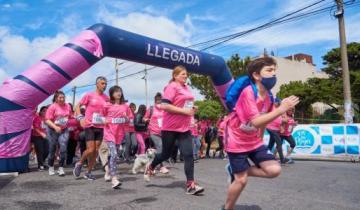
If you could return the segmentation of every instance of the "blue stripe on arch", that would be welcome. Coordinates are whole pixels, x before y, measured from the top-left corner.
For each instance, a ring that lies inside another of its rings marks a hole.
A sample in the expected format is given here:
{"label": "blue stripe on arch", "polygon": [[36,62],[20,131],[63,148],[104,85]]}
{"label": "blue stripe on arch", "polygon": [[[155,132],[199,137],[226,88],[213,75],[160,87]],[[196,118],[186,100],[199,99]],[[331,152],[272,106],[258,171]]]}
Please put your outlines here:
{"label": "blue stripe on arch", "polygon": [[46,63],[51,66],[51,67],[65,78],[70,81],[71,79],[72,81],[72,79],[65,71],[55,64],[48,60],[44,59],[42,60],[41,61]]}
{"label": "blue stripe on arch", "polygon": [[77,45],[70,43],[68,43],[63,46],[70,48],[74,50],[80,54],[85,58],[83,59],[86,59],[89,65],[92,65],[99,61],[100,59],[89,52],[83,48]]}
{"label": "blue stripe on arch", "polygon": [[17,132],[4,134],[0,134],[0,144],[1,144],[13,138],[22,134],[28,130],[29,129],[27,129]]}
{"label": "blue stripe on arch", "polygon": [[47,95],[51,95],[50,94],[34,82],[26,77],[22,75],[17,75],[19,76],[14,77],[14,79],[20,80],[32,86],[42,92]]}
{"label": "blue stripe on arch", "polygon": [[15,103],[7,99],[0,96],[0,114],[1,112],[10,111],[14,111],[19,110],[26,109],[25,107]]}

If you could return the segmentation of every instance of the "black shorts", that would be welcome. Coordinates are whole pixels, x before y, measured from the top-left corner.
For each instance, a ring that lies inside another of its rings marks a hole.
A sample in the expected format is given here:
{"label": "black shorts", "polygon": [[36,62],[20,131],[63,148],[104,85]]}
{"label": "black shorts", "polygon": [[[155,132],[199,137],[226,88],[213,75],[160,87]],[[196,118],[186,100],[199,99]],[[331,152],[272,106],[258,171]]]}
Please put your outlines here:
{"label": "black shorts", "polygon": [[104,136],[103,129],[104,128],[100,128],[90,127],[89,128],[85,128],[85,137],[86,141],[102,141],[103,139],[103,134]]}
{"label": "black shorts", "polygon": [[229,161],[232,171],[234,174],[243,172],[249,169],[250,168],[250,164],[248,160],[248,158],[258,167],[260,167],[260,163],[265,161],[274,160],[275,160],[275,158],[268,148],[263,145],[258,148],[254,150],[248,152],[238,153],[232,153],[228,152],[228,155]]}

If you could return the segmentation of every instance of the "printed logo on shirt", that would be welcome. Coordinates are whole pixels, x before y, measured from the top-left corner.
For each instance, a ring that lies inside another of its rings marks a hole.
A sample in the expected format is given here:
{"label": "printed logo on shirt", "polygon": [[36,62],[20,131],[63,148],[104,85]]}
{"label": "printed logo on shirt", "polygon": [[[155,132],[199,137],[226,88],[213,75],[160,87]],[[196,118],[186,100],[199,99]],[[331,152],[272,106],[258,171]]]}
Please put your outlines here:
{"label": "printed logo on shirt", "polygon": [[105,124],[105,117],[104,117],[98,113],[93,113],[92,122],[94,124]]}
{"label": "printed logo on shirt", "polygon": [[57,121],[56,119],[54,123],[57,125],[61,126],[65,126],[67,124],[68,120],[68,118],[66,117],[60,117],[62,118],[58,118]]}
{"label": "printed logo on shirt", "polygon": [[240,125],[240,129],[245,132],[252,132],[257,131],[257,127],[256,129],[253,125],[252,126],[250,122],[249,122],[245,124],[243,123]]}

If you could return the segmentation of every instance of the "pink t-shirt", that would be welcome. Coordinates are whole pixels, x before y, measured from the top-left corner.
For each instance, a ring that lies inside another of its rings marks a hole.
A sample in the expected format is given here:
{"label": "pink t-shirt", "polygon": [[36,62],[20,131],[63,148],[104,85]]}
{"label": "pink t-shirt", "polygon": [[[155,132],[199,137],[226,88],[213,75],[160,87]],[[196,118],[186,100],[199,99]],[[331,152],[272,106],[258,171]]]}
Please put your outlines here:
{"label": "pink t-shirt", "polygon": [[153,106],[152,116],[150,117],[151,112],[150,107],[147,111],[144,118],[148,119],[150,118],[148,129],[150,133],[150,134],[157,135],[161,135],[161,130],[163,122],[163,115],[164,111],[161,109],[160,108],[161,105],[157,105]]}
{"label": "pink t-shirt", "polygon": [[134,121],[134,117],[135,117],[133,112],[131,110],[131,112],[127,114],[129,114],[128,119],[129,117],[129,121],[125,126],[125,131],[128,132],[133,132],[131,133],[135,132]]}
{"label": "pink t-shirt", "polygon": [[197,121],[193,118],[191,120],[190,130],[192,135],[196,137],[200,136],[199,135],[199,125]]}
{"label": "pink t-shirt", "polygon": [[272,130],[276,131],[280,131],[280,129],[283,117],[281,116],[280,116],[276,118],[266,126],[266,128]]}
{"label": "pink t-shirt", "polygon": [[62,105],[57,104],[59,103],[52,103],[48,108],[45,117],[46,120],[50,120],[56,125],[62,128],[66,128],[68,124],[68,121],[72,114],[71,106],[69,104],[65,103]]}
{"label": "pink t-shirt", "polygon": [[225,122],[227,122],[225,130],[226,130],[225,148],[227,152],[238,153],[246,152],[251,151],[260,147],[263,143],[262,138],[260,133],[260,129],[256,128],[251,125],[251,120],[257,117],[261,114],[269,112],[271,104],[270,97],[267,95],[265,99],[261,99],[260,97],[255,98],[254,92],[251,86],[247,86],[241,93],[235,107],[235,111],[230,114],[226,119]]}
{"label": "pink t-shirt", "polygon": [[102,114],[105,117],[106,123],[104,127],[104,140],[113,142],[116,144],[121,144],[121,143],[125,136],[126,128],[127,123],[128,124],[129,120],[128,116],[129,116],[131,112],[130,107],[126,104],[113,104],[108,102],[104,106]]}
{"label": "pink t-shirt", "polygon": [[[170,82],[164,89],[163,100],[166,100],[173,105],[177,107],[184,108],[192,109],[194,104],[194,97],[190,91],[187,85],[181,85],[175,82]],[[165,111],[163,115],[163,125],[162,130],[167,131],[185,132],[189,130],[190,125],[192,116],[190,116],[179,114],[170,113]]]}
{"label": "pink t-shirt", "polygon": [[36,129],[44,133],[46,133],[46,129],[45,118],[43,117],[41,117],[37,114],[36,114],[33,121],[33,125],[32,136],[41,136],[40,133],[35,130]]}
{"label": "pink t-shirt", "polygon": [[291,117],[288,117],[288,122],[284,124],[284,129],[282,134],[281,132],[281,135],[286,136],[291,136],[293,129],[294,128],[296,124],[295,120]]}
{"label": "pink t-shirt", "polygon": [[103,94],[100,95],[96,92],[90,92],[85,95],[80,101],[80,105],[84,105],[86,106],[85,117],[85,126],[83,127],[87,128],[90,127],[103,128],[104,124],[104,120],[105,120],[101,113],[102,113],[105,103],[109,101],[109,97],[107,95]]}

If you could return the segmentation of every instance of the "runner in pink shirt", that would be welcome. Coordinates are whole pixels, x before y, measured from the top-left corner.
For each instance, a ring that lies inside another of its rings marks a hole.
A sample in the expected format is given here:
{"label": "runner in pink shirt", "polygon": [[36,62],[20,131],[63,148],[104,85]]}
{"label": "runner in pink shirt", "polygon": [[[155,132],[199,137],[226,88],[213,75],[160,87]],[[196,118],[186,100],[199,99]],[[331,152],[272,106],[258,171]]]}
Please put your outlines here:
{"label": "runner in pink shirt", "polygon": [[293,109],[289,109],[284,116],[283,122],[281,127],[280,134],[281,139],[284,140],[284,139],[289,143],[290,147],[288,151],[286,157],[290,159],[288,163],[294,163],[294,161],[293,160],[289,158],[294,149],[296,146],[296,144],[294,139],[292,136],[292,132],[294,128],[295,126],[296,128],[297,123],[294,119],[294,114],[295,110]]}
{"label": "runner in pink shirt", "polygon": [[116,174],[117,168],[116,159],[117,161],[119,147],[125,137],[125,133],[126,125],[129,121],[128,116],[132,113],[124,98],[122,89],[118,86],[114,86],[109,89],[110,102],[106,103],[103,109],[102,113],[105,118],[106,122],[104,129],[104,140],[106,143],[110,154],[110,158],[108,162],[108,167],[106,167],[106,173],[110,173],[112,181],[112,188],[117,189],[121,184]]}
{"label": "runner in pink shirt", "polygon": [[[78,104],[75,109],[77,116],[77,118],[85,129],[86,143],[86,150],[83,154],[80,160],[75,165],[73,172],[74,176],[78,178],[80,175],[83,162],[89,158],[87,173],[85,173],[84,178],[90,180],[95,180],[95,178],[91,172],[95,164],[100,145],[103,138],[103,130],[105,119],[102,113],[105,103],[109,101],[109,97],[104,94],[105,89],[106,91],[107,82],[106,78],[101,76],[96,79],[96,91],[88,93],[82,98]],[[86,106],[85,116],[81,115],[80,106]]]}
{"label": "runner in pink shirt", "polygon": [[72,112],[71,108],[69,104],[65,103],[65,94],[61,91],[56,91],[54,95],[53,102],[48,108],[45,116],[47,127],[47,137],[49,141],[49,155],[48,159],[49,171],[49,175],[55,175],[54,164],[55,156],[57,145],[59,145],[60,157],[59,168],[57,172],[59,176],[65,176],[64,168],[67,151],[68,142],[69,138],[68,121],[71,116],[72,116]]}
{"label": "runner in pink shirt", "polygon": [[130,106],[131,114],[130,112],[128,117],[129,119],[128,125],[127,123],[125,128],[126,132],[125,137],[125,159],[126,163],[131,164],[132,158],[137,152],[137,141],[134,124],[134,120],[135,114],[134,114],[136,110],[136,106],[134,103],[130,103],[129,108]]}
{"label": "runner in pink shirt", "polygon": [[[228,153],[229,163],[226,168],[230,175],[232,182],[229,187],[226,201],[223,209],[233,209],[238,198],[246,185],[248,176],[271,178],[276,177],[280,174],[281,170],[280,164],[274,158],[274,157],[264,145],[262,138],[263,130],[266,125],[299,103],[299,97],[293,96],[284,99],[279,107],[271,111],[271,100],[268,93],[275,84],[276,80],[275,72],[276,68],[276,61],[270,57],[263,57],[251,61],[247,67],[247,72],[257,89],[258,94],[256,96],[251,85],[242,90],[236,104],[235,109],[226,119],[225,136],[225,149]],[[249,166],[248,157],[254,162],[255,166]]]}
{"label": "runner in pink shirt", "polygon": [[213,157],[215,157],[217,152],[219,152],[219,158],[222,159],[224,158],[224,146],[223,142],[224,132],[224,117],[222,116],[218,121],[216,125],[217,127],[217,134],[218,146],[213,155]]}
{"label": "runner in pink shirt", "polygon": [[[149,120],[149,124],[148,129],[150,134],[150,138],[153,143],[155,147],[157,155],[162,153],[162,143],[161,132],[163,121],[163,115],[164,111],[161,108],[161,101],[162,97],[161,93],[157,93],[154,98],[154,100],[155,104],[148,109],[145,115],[145,120]],[[160,173],[165,174],[169,173],[169,171],[161,162],[160,165]]]}
{"label": "runner in pink shirt", "polygon": [[192,117],[193,117],[196,110],[194,103],[194,97],[186,83],[188,77],[186,68],[182,66],[176,66],[173,71],[171,80],[167,86],[164,89],[161,108],[164,110],[161,136],[162,134],[162,153],[156,155],[154,160],[149,164],[147,165],[144,176],[145,181],[150,181],[150,176],[153,175],[153,171],[157,165],[166,160],[170,157],[177,140],[184,159],[184,169],[187,180],[186,187],[186,193],[194,195],[204,192],[204,189],[194,182],[194,168],[193,147],[193,143],[191,133],[189,129]]}
{"label": "runner in pink shirt", "polygon": [[197,116],[194,116],[191,121],[191,125],[190,128],[193,139],[193,143],[194,147],[193,151],[194,161],[198,161],[199,159],[199,151],[201,146],[200,131],[200,126],[198,121]]}
{"label": "runner in pink shirt", "polygon": [[33,128],[31,138],[31,140],[34,145],[35,150],[38,164],[38,169],[42,171],[43,170],[45,169],[44,163],[46,158],[47,158],[49,150],[49,146],[47,136],[46,125],[45,120],[45,116],[47,108],[48,107],[44,106],[40,108],[39,114],[36,114],[33,121]]}

